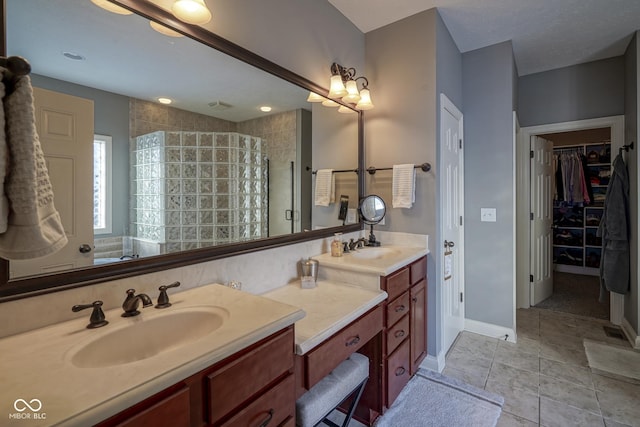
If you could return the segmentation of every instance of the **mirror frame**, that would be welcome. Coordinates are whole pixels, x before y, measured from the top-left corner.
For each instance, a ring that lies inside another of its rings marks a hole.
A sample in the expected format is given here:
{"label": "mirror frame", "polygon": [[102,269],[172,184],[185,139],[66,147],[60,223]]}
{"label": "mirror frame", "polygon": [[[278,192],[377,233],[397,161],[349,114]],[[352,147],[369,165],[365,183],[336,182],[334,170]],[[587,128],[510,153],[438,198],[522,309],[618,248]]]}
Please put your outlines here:
{"label": "mirror frame", "polygon": [[[0,258],[0,302],[13,300],[150,273],[249,253],[332,236],[336,232],[351,232],[363,229],[363,223],[359,223],[242,242],[214,246],[103,265],[82,268],[42,275],[9,279],[9,260]],[[145,0],[109,0],[145,18],[162,23],[194,40],[310,91],[328,96],[328,90],[305,78],[199,26],[184,23],[162,8]],[[358,111],[358,200],[364,196],[364,120],[362,111]],[[3,42],[0,46],[0,55],[6,56],[6,0],[0,0],[0,23]],[[338,100],[343,105],[352,108]]]}

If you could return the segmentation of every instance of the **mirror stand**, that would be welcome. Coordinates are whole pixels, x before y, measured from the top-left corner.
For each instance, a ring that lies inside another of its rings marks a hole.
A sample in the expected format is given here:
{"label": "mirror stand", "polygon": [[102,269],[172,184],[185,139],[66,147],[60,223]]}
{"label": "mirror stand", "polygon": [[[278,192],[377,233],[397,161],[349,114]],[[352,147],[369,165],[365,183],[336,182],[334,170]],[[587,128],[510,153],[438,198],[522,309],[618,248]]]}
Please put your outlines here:
{"label": "mirror stand", "polygon": [[381,244],[381,242],[377,240],[373,232],[373,229],[374,223],[370,223],[370,230],[369,239],[367,243],[366,242],[366,246],[379,247]]}

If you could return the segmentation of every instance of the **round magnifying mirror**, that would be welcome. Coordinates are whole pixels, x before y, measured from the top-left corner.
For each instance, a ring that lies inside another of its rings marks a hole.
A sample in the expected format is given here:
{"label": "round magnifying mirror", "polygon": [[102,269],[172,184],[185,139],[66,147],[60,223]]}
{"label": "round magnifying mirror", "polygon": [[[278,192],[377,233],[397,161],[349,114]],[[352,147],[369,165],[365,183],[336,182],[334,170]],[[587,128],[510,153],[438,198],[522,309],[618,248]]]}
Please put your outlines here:
{"label": "round magnifying mirror", "polygon": [[359,209],[364,222],[367,224],[377,224],[384,218],[386,211],[386,207],[384,201],[379,196],[375,195],[369,195],[362,199]]}

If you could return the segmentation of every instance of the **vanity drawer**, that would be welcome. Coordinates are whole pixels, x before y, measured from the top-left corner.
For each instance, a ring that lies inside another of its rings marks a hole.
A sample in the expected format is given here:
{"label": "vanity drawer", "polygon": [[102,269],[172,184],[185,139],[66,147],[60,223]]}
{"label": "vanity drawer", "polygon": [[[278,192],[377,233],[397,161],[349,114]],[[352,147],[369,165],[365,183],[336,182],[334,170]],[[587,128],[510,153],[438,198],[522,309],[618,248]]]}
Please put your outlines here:
{"label": "vanity drawer", "polygon": [[385,283],[383,289],[387,292],[389,300],[393,300],[394,299],[403,292],[409,288],[410,284],[410,271],[408,267],[406,267],[395,272],[390,275],[385,277]]}
{"label": "vanity drawer", "polygon": [[404,316],[400,321],[386,331],[386,350],[385,354],[389,354],[395,350],[401,342],[408,338],[410,333],[410,316]]}
{"label": "vanity drawer", "polygon": [[386,326],[388,327],[392,325],[398,321],[402,317],[409,313],[410,305],[410,295],[408,291],[399,297],[392,301],[387,303],[386,310]]}
{"label": "vanity drawer", "polygon": [[410,356],[410,341],[406,339],[388,358],[386,364],[387,390],[387,398],[386,407],[389,408],[393,403],[399,394],[411,377],[410,372],[409,360]]}
{"label": "vanity drawer", "polygon": [[426,279],[426,275],[427,267],[426,257],[423,257],[410,265],[410,271],[411,285],[415,285],[421,280]]}
{"label": "vanity drawer", "polygon": [[346,327],[327,340],[321,345],[305,356],[306,360],[306,364],[305,388],[309,389],[323,378],[348,357],[359,349],[379,332],[383,329],[383,310],[381,305],[373,309]]}
{"label": "vanity drawer", "polygon": [[220,427],[269,426],[278,426],[287,422],[294,418],[295,414],[294,381],[294,375],[289,375],[286,379],[262,395],[226,422]]}
{"label": "vanity drawer", "polygon": [[[289,327],[286,331],[205,377],[205,386],[208,392],[208,420],[212,425],[225,416],[240,404],[244,404],[251,397],[287,374],[293,372],[294,356],[294,329]],[[293,394],[293,384],[291,388]]]}

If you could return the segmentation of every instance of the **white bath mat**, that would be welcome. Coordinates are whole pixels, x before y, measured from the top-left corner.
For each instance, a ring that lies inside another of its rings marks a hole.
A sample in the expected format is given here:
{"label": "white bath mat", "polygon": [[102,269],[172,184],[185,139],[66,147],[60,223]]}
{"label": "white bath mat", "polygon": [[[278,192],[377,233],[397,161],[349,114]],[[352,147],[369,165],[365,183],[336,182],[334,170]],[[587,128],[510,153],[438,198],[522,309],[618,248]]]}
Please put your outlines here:
{"label": "white bath mat", "polygon": [[640,352],[622,347],[585,339],[584,344],[586,354],[590,368],[596,373],[635,383],[640,384]]}

